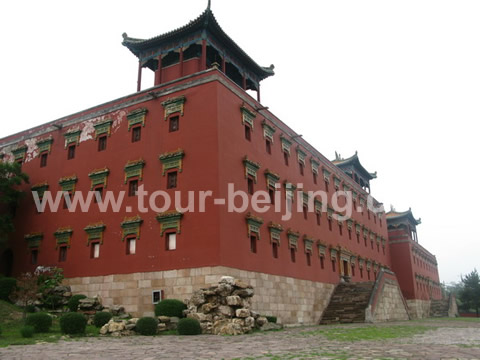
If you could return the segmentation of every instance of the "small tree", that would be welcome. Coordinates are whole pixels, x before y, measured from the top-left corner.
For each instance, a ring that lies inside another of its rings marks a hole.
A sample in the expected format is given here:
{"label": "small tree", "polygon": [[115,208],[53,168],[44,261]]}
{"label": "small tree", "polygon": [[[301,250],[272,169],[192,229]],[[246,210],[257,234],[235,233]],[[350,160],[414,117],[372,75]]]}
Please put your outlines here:
{"label": "small tree", "polygon": [[471,309],[475,309],[477,318],[479,316],[480,302],[480,278],[478,273],[475,268],[471,273],[461,277],[463,288],[460,293],[460,299],[466,308]]}
{"label": "small tree", "polygon": [[22,273],[18,278],[16,287],[11,296],[12,300],[16,301],[22,306],[24,310],[23,315],[24,319],[26,316],[26,309],[27,305],[34,303],[36,301],[38,290],[38,276],[34,273]]}

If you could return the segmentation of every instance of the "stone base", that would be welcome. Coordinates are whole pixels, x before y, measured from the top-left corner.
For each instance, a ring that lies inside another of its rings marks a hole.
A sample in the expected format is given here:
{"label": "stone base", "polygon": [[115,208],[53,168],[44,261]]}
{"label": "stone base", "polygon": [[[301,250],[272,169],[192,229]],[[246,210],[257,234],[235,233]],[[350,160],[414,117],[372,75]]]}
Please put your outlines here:
{"label": "stone base", "polygon": [[84,294],[90,297],[99,295],[104,306],[121,305],[125,307],[125,311],[137,317],[154,315],[154,306],[152,302],[152,290],[162,290],[165,298],[173,298],[183,300],[191,297],[192,293],[196,290],[214,285],[225,275],[243,280],[253,287],[255,292],[251,309],[263,315],[277,316],[279,323],[288,324],[317,324],[328,303],[335,285],[292,278],[219,266],[176,270],[88,277],[65,278],[64,283],[71,286],[73,294]]}
{"label": "stone base", "polygon": [[429,300],[423,300],[416,299],[412,300],[406,300],[408,306],[409,312],[411,319],[415,319],[428,318],[430,315],[430,309],[431,301]]}
{"label": "stone base", "polygon": [[409,320],[409,315],[407,311],[401,291],[396,281],[395,282],[386,280],[373,315],[370,322],[377,322],[396,321]]}

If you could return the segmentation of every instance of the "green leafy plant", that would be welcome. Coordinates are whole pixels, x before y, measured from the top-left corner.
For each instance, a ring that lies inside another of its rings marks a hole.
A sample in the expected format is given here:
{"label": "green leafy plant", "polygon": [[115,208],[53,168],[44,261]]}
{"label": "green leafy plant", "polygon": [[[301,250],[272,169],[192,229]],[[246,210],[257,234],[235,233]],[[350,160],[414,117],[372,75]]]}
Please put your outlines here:
{"label": "green leafy plant", "polygon": [[20,332],[23,338],[30,338],[34,336],[35,330],[33,326],[25,325],[20,330]]}
{"label": "green leafy plant", "polygon": [[48,332],[50,328],[52,325],[52,318],[49,314],[40,312],[38,313],[34,313],[27,316],[25,321],[25,325],[28,325],[32,326],[37,333]]}
{"label": "green leafy plant", "polygon": [[37,299],[38,287],[38,275],[34,273],[22,273],[18,278],[16,287],[11,296],[12,299],[22,305],[24,309],[23,316],[25,319],[27,309],[27,305],[31,304]]}
{"label": "green leafy plant", "polygon": [[53,310],[59,307],[61,303],[62,299],[63,298],[59,295],[53,294],[45,297],[44,301],[43,301],[45,306]]}
{"label": "green leafy plant", "polygon": [[277,323],[277,317],[275,316],[264,316],[267,318],[268,322],[273,323]]}
{"label": "green leafy plant", "polygon": [[87,320],[83,314],[75,312],[67,313],[60,318],[60,326],[62,333],[72,335],[84,334],[87,324]]}
{"label": "green leafy plant", "polygon": [[14,290],[17,282],[16,279],[8,277],[1,277],[0,280],[0,300],[10,301],[10,296]]}
{"label": "green leafy plant", "polygon": [[158,321],[157,319],[150,317],[142,317],[137,321],[135,329],[136,332],[142,335],[149,336],[155,335],[157,333]]}
{"label": "green leafy plant", "polygon": [[159,302],[155,307],[155,316],[163,316],[176,317],[183,318],[183,312],[186,308],[186,305],[182,301],[175,299],[167,299]]}
{"label": "green leafy plant", "polygon": [[180,335],[198,335],[202,333],[202,330],[199,322],[197,319],[189,318],[182,318],[184,319],[180,319],[178,323],[177,330]]}
{"label": "green leafy plant", "polygon": [[98,328],[102,327],[104,325],[109,322],[112,317],[112,314],[108,312],[97,312],[94,317],[93,321],[95,326]]}
{"label": "green leafy plant", "polygon": [[24,311],[27,313],[34,313],[35,311],[35,306],[30,304],[30,305],[25,306]]}
{"label": "green leafy plant", "polygon": [[87,298],[87,296],[83,294],[76,294],[78,295],[73,295],[69,300],[67,305],[71,312],[76,312],[78,309],[79,304],[81,299],[83,299]]}

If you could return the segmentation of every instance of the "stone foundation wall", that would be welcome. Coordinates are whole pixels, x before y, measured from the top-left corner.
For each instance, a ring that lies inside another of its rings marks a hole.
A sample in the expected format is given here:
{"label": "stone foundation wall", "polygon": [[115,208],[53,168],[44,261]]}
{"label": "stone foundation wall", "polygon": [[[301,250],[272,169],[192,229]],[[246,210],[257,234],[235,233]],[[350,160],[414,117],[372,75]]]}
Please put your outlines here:
{"label": "stone foundation wall", "polygon": [[415,299],[413,300],[407,300],[406,299],[409,310],[409,314],[411,318],[411,319],[424,318],[428,318],[430,315],[430,304],[431,304],[430,300],[421,300]]}
{"label": "stone foundation wall", "polygon": [[125,306],[125,311],[135,316],[152,316],[154,307],[152,303],[152,290],[162,290],[165,298],[174,298],[182,300],[190,297],[195,290],[216,284],[224,274],[242,280],[253,286],[255,293],[253,300],[252,309],[263,315],[270,315],[277,316],[279,322],[286,324],[317,324],[322,313],[327,306],[334,288],[334,284],[329,284],[242,270],[219,266],[176,270],[88,277],[69,278],[64,280],[65,285],[70,285],[74,294],[84,294],[90,297],[98,295],[105,306],[120,305]]}
{"label": "stone foundation wall", "polygon": [[385,282],[381,296],[380,296],[373,315],[373,322],[397,321],[404,320],[409,320],[409,316],[405,305],[401,291],[396,282],[387,279]]}

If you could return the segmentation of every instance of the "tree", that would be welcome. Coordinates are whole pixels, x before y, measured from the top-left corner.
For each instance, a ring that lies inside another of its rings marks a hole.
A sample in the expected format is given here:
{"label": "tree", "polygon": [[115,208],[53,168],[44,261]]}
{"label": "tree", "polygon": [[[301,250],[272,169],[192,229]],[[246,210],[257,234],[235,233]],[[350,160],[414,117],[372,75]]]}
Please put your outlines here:
{"label": "tree", "polygon": [[461,277],[463,288],[460,293],[460,299],[466,308],[471,309],[475,309],[477,317],[479,316],[480,302],[480,281],[479,274],[475,268],[471,273]]}
{"label": "tree", "polygon": [[12,300],[24,308],[24,312],[23,317],[26,318],[26,309],[27,305],[33,305],[37,299],[37,295],[39,287],[38,282],[38,274],[34,273],[22,273],[17,279],[17,283],[16,288],[11,296]]}
{"label": "tree", "polygon": [[19,200],[24,194],[24,193],[17,188],[23,183],[28,183],[29,181],[28,175],[22,173],[21,166],[17,163],[12,163],[0,162],[0,244],[5,243],[7,239],[8,234],[14,231],[13,219],[14,215],[14,210]]}

